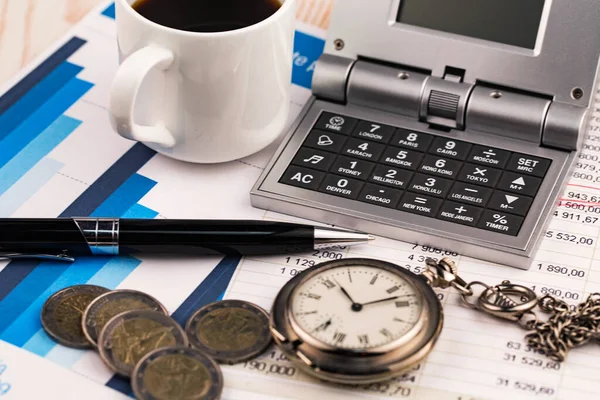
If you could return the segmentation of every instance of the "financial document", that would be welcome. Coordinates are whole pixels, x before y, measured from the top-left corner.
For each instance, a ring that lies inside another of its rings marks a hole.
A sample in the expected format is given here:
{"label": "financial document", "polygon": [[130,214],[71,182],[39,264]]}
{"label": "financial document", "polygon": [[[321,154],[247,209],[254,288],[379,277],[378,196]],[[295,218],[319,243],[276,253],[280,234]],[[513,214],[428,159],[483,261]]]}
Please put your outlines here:
{"label": "financial document", "polygon": [[[291,277],[320,262],[348,257],[369,257],[390,261],[419,274],[427,257],[454,259],[463,278],[494,284],[507,280],[533,288],[538,295],[551,294],[572,304],[583,301],[591,293],[600,291],[600,175],[600,91],[578,166],[558,205],[545,239],[528,272],[487,263],[430,247],[379,238],[371,245],[344,249],[312,251],[306,254],[263,257],[158,258],[152,257],[79,258],[73,265],[35,261],[3,262],[0,266],[0,399],[125,399],[132,394],[128,381],[114,376],[94,351],[79,351],[57,345],[43,332],[39,317],[42,305],[50,295],[69,285],[89,283],[114,288],[141,290],[159,299],[177,321],[184,325],[193,312],[205,304],[225,298],[248,300],[270,310],[276,293]],[[275,150],[277,143],[259,154],[235,162],[218,165],[192,165],[168,159],[139,144],[120,138],[110,127],[106,109],[110,84],[118,65],[113,5],[107,3],[87,16],[68,36],[0,91],[0,217],[41,217],[104,216],[134,218],[209,218],[258,219],[307,222],[289,216],[252,208],[248,194]],[[526,332],[515,324],[494,318],[462,306],[455,290],[437,290],[444,309],[444,328],[435,348],[425,361],[403,376],[388,382],[367,385],[345,386],[321,383],[299,371],[274,346],[258,359],[233,366],[222,366],[225,379],[224,399],[452,399],[598,399],[599,391],[600,342],[593,342],[571,351],[566,361],[560,364],[533,352],[523,341]],[[292,121],[309,97],[313,66],[323,49],[326,32],[320,28],[329,13],[330,2],[313,0],[302,2],[294,53]]]}

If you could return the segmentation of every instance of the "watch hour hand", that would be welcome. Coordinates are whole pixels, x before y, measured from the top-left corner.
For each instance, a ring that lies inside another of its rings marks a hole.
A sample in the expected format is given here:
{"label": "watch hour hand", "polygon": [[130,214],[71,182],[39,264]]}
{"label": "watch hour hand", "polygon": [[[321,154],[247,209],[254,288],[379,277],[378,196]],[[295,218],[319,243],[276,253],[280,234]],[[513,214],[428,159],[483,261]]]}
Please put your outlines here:
{"label": "watch hour hand", "polygon": [[344,295],[354,304],[358,304],[352,298],[348,292],[344,287],[340,285],[338,281],[334,279],[337,284],[340,288]]}

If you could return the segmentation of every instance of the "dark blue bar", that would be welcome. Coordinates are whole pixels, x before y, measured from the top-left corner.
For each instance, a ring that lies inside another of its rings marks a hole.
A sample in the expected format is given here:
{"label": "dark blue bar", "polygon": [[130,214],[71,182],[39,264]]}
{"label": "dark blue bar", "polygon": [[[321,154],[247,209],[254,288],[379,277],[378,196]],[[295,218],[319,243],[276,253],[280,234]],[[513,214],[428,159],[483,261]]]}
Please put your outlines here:
{"label": "dark blue bar", "polygon": [[126,378],[116,375],[115,375],[107,382],[106,386],[126,395],[131,397],[135,397],[134,396],[130,383],[130,379]]}
{"label": "dark blue bar", "polygon": [[0,98],[0,115],[4,112],[20,99],[48,75],[59,65],[66,60],[81,47],[87,42],[77,37],[74,37],[62,47],[58,50],[7,92]]}
{"label": "dark blue bar", "polygon": [[60,217],[83,217],[88,216],[92,213],[134,174],[146,164],[157,153],[140,143],[136,143],[130,150],[109,169],[91,186],[70,206],[62,213]]}
{"label": "dark blue bar", "polygon": [[2,271],[0,271],[0,308],[2,302],[12,290],[20,284],[39,264],[39,262],[34,260],[22,260],[20,261],[13,261]]}
{"label": "dark blue bar", "polygon": [[116,18],[115,8],[115,4],[113,3],[105,9],[101,14],[109,18],[114,19]]}
{"label": "dark blue bar", "polygon": [[241,259],[241,256],[227,256],[219,263],[209,275],[180,306],[173,314],[172,316],[181,326],[185,326],[192,314],[204,305],[217,301],[227,288],[234,273]]}

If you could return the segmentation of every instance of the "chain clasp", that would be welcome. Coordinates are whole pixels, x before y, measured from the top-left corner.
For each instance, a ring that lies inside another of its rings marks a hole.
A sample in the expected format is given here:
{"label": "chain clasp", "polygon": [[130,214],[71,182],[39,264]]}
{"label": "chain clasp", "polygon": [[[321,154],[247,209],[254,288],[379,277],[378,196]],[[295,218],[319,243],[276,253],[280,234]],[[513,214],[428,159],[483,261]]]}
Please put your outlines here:
{"label": "chain clasp", "polygon": [[534,291],[525,286],[510,283],[510,281],[503,281],[502,284],[489,287],[480,294],[477,301],[477,308],[485,312],[494,316],[512,321],[519,321],[522,316],[535,308],[538,303],[538,298]]}

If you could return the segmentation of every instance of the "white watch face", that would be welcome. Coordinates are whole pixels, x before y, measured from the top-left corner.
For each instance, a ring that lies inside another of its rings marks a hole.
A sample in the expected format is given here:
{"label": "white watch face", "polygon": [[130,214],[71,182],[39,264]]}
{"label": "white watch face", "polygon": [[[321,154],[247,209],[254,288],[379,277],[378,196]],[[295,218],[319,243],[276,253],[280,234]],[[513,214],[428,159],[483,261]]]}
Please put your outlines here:
{"label": "white watch face", "polygon": [[403,277],[383,269],[367,266],[353,266],[328,269],[300,284],[294,292],[291,307],[293,318],[301,329],[316,340],[328,345],[351,350],[369,349],[385,345],[403,337],[419,322],[423,306],[420,293]]}

